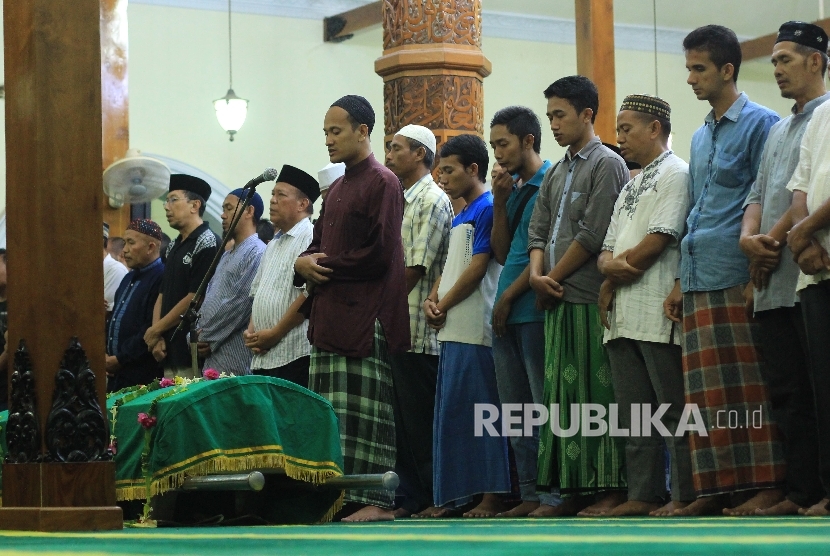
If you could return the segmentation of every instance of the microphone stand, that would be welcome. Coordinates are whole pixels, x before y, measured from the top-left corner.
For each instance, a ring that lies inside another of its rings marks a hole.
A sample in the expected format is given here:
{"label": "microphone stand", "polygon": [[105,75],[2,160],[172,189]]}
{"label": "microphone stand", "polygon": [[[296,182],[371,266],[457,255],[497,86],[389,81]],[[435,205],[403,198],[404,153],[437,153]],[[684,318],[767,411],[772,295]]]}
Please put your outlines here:
{"label": "microphone stand", "polygon": [[214,258],[207,272],[203,278],[186,311],[181,317],[181,321],[171,336],[171,343],[178,333],[184,329],[187,322],[190,332],[191,368],[194,377],[199,377],[197,339],[197,320],[199,315],[196,310],[201,301],[210,280],[224,252],[228,241],[232,236],[242,215],[249,205],[254,193],[255,186],[245,189],[246,193],[241,206],[237,205],[237,211],[223,237],[221,245]]}

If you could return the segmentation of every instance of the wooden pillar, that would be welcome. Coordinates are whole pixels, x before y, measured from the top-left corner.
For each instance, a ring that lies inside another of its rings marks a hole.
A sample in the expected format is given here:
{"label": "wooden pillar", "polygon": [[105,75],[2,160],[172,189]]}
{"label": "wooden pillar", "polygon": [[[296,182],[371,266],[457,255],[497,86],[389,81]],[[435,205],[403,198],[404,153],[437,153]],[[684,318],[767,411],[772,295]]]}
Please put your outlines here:
{"label": "wooden pillar", "polygon": [[[127,0],[100,0],[100,12],[102,111],[102,138],[103,142],[102,171],[112,163],[124,157],[129,147],[128,73],[127,68],[128,45],[127,22]],[[103,220],[110,224],[110,236],[122,236],[130,221],[130,205],[125,205],[120,208],[112,208],[102,190]]]}
{"label": "wooden pillar", "polygon": [[599,109],[595,122],[595,133],[606,143],[616,144],[616,124],[617,106],[615,82],[615,54],[614,31],[613,0],[575,0],[576,30],[577,73],[587,77],[595,83],[599,91]]}
{"label": "wooden pillar", "polygon": [[3,467],[3,506],[0,510],[0,529],[56,530],[121,528],[121,511],[115,504],[114,463],[107,458],[108,432],[101,410],[105,405],[103,274],[101,259],[102,183],[102,133],[100,9],[99,0],[4,0],[4,16],[6,111],[9,347],[20,347],[14,355],[9,421],[6,432],[8,458]]}
{"label": "wooden pillar", "polygon": [[491,73],[491,64],[481,51],[481,0],[383,0],[384,55],[375,62],[375,70],[384,80],[384,95],[385,143],[389,141],[399,129],[408,124],[422,125],[434,131],[439,145],[454,135],[473,133],[483,136],[483,79]]}

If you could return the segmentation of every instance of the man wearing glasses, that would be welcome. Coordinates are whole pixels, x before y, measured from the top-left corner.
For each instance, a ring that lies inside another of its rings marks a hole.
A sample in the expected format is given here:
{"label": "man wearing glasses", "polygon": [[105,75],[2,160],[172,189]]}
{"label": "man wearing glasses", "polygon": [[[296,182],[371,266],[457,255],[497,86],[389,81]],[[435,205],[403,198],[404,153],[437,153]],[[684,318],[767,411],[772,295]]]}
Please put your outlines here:
{"label": "man wearing glasses", "polygon": [[185,332],[179,332],[175,338],[171,338],[208,270],[219,246],[219,239],[202,218],[212,188],[200,178],[182,174],[173,174],[170,180],[170,189],[164,205],[167,221],[172,228],[179,231],[179,235],[169,246],[166,253],[166,264],[159,295],[154,308],[153,323],[144,336],[144,340],[157,361],[163,362],[166,377],[171,378],[177,375],[193,378],[190,351]]}

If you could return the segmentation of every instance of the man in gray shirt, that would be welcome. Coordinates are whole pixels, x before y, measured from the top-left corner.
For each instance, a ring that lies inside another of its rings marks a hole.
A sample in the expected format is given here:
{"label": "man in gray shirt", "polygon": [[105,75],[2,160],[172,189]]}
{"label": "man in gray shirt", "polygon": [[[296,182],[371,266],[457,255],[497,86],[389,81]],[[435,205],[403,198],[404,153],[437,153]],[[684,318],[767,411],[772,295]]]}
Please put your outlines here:
{"label": "man in gray shirt", "polygon": [[[555,139],[559,145],[568,148],[565,157],[547,172],[541,186],[531,219],[528,237],[530,284],[537,296],[537,303],[546,310],[545,325],[545,366],[544,405],[559,404],[559,416],[549,415],[565,431],[572,425],[571,405],[589,403],[607,405],[614,402],[610,369],[602,343],[603,333],[598,307],[598,297],[603,278],[597,267],[597,261],[619,191],[630,177],[622,158],[602,144],[594,132],[593,124],[598,108],[598,91],[590,80],[581,76],[570,76],[555,81],[544,93],[547,100],[547,114]],[[583,436],[579,430],[572,436],[556,435],[548,425],[541,430],[538,467],[538,486],[560,489],[564,502],[556,507],[543,504],[529,516],[572,515],[581,510],[580,515],[602,515],[625,500],[624,445],[620,438]],[[584,507],[594,501],[589,494],[603,493],[590,508]]]}
{"label": "man in gray shirt", "polygon": [[[815,109],[830,98],[825,88],[824,77],[827,65],[827,36],[820,27],[802,22],[789,22],[782,25],[772,55],[774,75],[782,96],[795,101],[791,115],[775,124],[770,130],[763,152],[757,178],[745,202],[740,245],[750,262],[751,283],[746,287],[747,309],[753,310],[759,325],[760,345],[764,346],[763,377],[769,390],[771,410],[783,436],[787,466],[786,479],[786,499],[769,508],[755,511],[761,515],[793,515],[801,508],[815,504],[826,494],[819,478],[819,458],[814,394],[810,380],[805,331],[796,291],[799,268],[789,255],[782,252],[792,220],[789,211],[793,195],[786,187],[798,163],[801,139]],[[823,38],[824,52],[815,47],[817,38]]]}

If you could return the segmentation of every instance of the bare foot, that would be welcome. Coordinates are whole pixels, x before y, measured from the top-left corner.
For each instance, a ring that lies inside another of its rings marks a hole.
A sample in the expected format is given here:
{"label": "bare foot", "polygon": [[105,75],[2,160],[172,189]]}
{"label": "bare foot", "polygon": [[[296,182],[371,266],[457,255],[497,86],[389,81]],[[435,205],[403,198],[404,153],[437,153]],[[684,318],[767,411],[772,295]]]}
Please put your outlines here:
{"label": "bare foot", "polygon": [[728,495],[716,495],[698,498],[684,507],[675,509],[672,515],[684,517],[695,516],[716,515],[721,513],[723,509],[727,506],[729,499]]}
{"label": "bare foot", "polygon": [[761,516],[771,516],[794,515],[798,515],[799,511],[804,508],[785,498],[784,500],[772,506],[765,509],[760,508],[756,509],[755,514]]}
{"label": "bare foot", "polygon": [[674,511],[677,510],[682,509],[688,506],[689,502],[674,501],[670,501],[669,503],[662,507],[649,513],[650,516],[659,517],[670,517],[674,515]]}
{"label": "bare foot", "polygon": [[587,505],[587,497],[581,496],[569,497],[564,498],[561,504],[556,506],[552,506],[541,503],[537,509],[529,513],[527,517],[535,518],[562,517],[571,517],[576,515],[576,513]]}
{"label": "bare foot", "polygon": [[830,498],[824,498],[816,504],[808,508],[799,509],[798,513],[801,515],[812,516],[825,516],[830,515],[830,510],[828,510],[828,505],[830,502]]}
{"label": "bare foot", "polygon": [[408,518],[410,517],[414,514],[408,510],[404,508],[400,507],[401,508],[396,508],[393,512],[395,519],[404,518]]}
{"label": "bare foot", "polygon": [[577,513],[577,516],[582,517],[596,517],[605,516],[609,511],[625,502],[627,497],[627,493],[623,491],[613,491],[608,493],[600,500]]}
{"label": "bare foot", "polygon": [[342,518],[341,522],[369,522],[392,521],[396,518],[393,511],[374,506],[369,505],[346,517]]}
{"label": "bare foot", "polygon": [[423,518],[430,518],[447,517],[450,512],[449,509],[431,506],[417,513],[411,515],[412,518],[420,519]]}
{"label": "bare foot", "polygon": [[496,514],[496,517],[516,518],[521,517],[526,517],[532,512],[538,509],[540,506],[539,502],[535,502],[525,501],[510,510]]}
{"label": "bare foot", "polygon": [[722,509],[723,515],[730,516],[752,516],[756,515],[756,510],[769,508],[781,502],[784,498],[784,492],[780,489],[764,489],[759,491],[751,498],[742,504],[734,508],[726,508]]}
{"label": "bare foot", "polygon": [[483,495],[481,502],[477,506],[463,514],[463,517],[474,518],[483,518],[494,517],[504,509],[500,498],[494,494],[487,493]]}
{"label": "bare foot", "polygon": [[632,501],[630,500],[617,506],[606,513],[605,516],[610,517],[637,516],[643,516],[648,515],[652,512],[660,508],[660,503],[652,503],[640,501]]}

